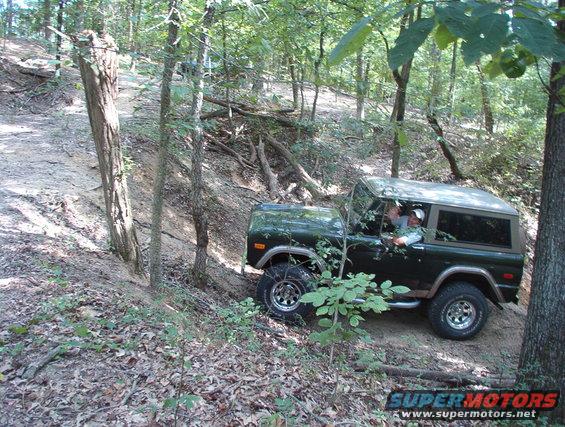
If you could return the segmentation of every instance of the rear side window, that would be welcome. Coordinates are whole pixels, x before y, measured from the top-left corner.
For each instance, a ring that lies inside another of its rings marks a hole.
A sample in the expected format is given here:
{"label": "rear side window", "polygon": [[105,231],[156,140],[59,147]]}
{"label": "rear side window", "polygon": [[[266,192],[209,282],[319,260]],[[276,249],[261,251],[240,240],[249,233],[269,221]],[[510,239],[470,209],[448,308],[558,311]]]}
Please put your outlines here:
{"label": "rear side window", "polygon": [[510,220],[506,219],[460,213],[440,210],[436,234],[436,240],[449,241],[506,247],[511,247]]}

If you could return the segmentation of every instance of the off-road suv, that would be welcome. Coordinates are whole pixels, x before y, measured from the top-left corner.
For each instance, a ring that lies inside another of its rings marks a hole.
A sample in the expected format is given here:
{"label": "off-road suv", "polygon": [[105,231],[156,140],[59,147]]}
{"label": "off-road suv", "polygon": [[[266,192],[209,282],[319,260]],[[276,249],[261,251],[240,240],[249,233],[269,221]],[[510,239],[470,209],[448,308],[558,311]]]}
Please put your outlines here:
{"label": "off-road suv", "polygon": [[[435,332],[442,337],[461,340],[471,338],[483,328],[489,312],[487,299],[501,309],[500,303],[516,302],[524,263],[517,211],[501,199],[481,190],[450,185],[389,178],[365,177],[354,188],[341,209],[292,205],[260,204],[252,211],[247,240],[247,264],[265,271],[257,286],[257,297],[273,316],[287,320],[312,313],[313,306],[300,302],[300,296],[315,286],[317,273],[336,268],[327,262],[332,247],[342,248],[345,236],[348,249],[345,273],[373,273],[378,283],[386,280],[409,287],[411,291],[388,303],[391,307],[414,308],[425,302],[430,323]],[[396,207],[404,215],[418,208],[425,214],[420,230],[422,239],[401,249],[389,243],[398,230],[389,217],[390,209]]]}

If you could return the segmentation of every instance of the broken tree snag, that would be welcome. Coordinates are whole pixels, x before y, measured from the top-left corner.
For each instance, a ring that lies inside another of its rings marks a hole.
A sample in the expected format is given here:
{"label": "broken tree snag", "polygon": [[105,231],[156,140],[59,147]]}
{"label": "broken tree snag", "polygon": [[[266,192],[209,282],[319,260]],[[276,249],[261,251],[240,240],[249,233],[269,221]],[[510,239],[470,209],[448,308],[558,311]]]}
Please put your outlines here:
{"label": "broken tree snag", "polygon": [[285,146],[274,139],[271,135],[267,134],[265,137],[268,143],[280,154],[284,157],[293,168],[295,172],[299,177],[305,186],[314,196],[318,198],[325,195],[325,192],[318,182],[308,174],[304,168],[296,159],[293,155]]}
{"label": "broken tree snag", "polygon": [[115,251],[123,260],[132,265],[137,273],[143,272],[141,252],[133,222],[119,132],[119,121],[115,101],[118,95],[117,74],[117,47],[113,39],[107,34],[98,35],[93,31],[88,30],[73,38],[79,49],[79,61],[81,76],[85,91],[87,109],[98,158],[111,243]]}
{"label": "broken tree snag", "polygon": [[459,168],[455,158],[452,153],[444,137],[443,130],[439,124],[435,116],[431,114],[428,114],[427,117],[428,122],[436,134],[439,145],[443,154],[448,161],[450,165],[451,172],[457,180],[465,179]]}
{"label": "broken tree snag", "polygon": [[[445,372],[393,366],[391,365],[379,364],[374,368],[390,376],[401,377],[409,377],[442,382],[448,384],[461,386],[472,385],[485,385],[494,388],[509,388],[513,386],[515,382],[514,378],[506,377],[495,378],[489,377],[479,377],[470,373],[452,372]],[[354,364],[355,371],[361,372],[367,370],[368,366],[361,364]]]}
{"label": "broken tree snag", "polygon": [[260,164],[266,179],[269,192],[269,196],[272,200],[276,198],[279,193],[279,189],[277,177],[272,171],[268,162],[267,158],[265,154],[264,144],[262,140],[261,136],[259,136],[259,144],[257,150],[257,155],[259,159]]}

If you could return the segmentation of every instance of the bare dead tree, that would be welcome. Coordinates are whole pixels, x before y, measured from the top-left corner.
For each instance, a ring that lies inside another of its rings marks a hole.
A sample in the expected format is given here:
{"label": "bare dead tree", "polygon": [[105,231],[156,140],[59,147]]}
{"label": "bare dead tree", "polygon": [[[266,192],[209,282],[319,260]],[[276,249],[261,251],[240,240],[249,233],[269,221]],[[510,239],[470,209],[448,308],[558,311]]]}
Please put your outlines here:
{"label": "bare dead tree", "polygon": [[117,47],[112,37],[107,34],[98,35],[93,31],[84,31],[73,38],[79,49],[79,62],[82,80],[85,90],[87,109],[98,158],[111,243],[116,253],[138,273],[143,272],[141,252],[133,222],[119,131],[119,120],[115,102],[118,95],[117,74]]}

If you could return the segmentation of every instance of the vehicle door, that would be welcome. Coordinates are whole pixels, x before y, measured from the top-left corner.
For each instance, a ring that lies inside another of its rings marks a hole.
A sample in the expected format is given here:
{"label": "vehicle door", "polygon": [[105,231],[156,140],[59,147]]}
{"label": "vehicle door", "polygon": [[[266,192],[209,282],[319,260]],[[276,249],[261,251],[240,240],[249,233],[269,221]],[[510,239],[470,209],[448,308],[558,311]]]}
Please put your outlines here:
{"label": "vehicle door", "polygon": [[381,235],[385,221],[384,213],[388,204],[380,201],[371,207],[374,213],[375,221],[369,222],[367,227],[358,227],[348,237],[348,257],[349,261],[348,270],[355,273],[362,272],[375,274],[375,279],[379,284],[386,280],[390,280],[396,285],[404,285],[416,290],[419,286],[423,260],[425,253],[425,247],[423,241],[403,248],[385,244],[385,236]]}

